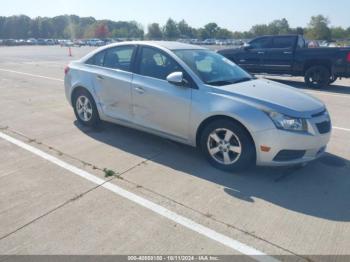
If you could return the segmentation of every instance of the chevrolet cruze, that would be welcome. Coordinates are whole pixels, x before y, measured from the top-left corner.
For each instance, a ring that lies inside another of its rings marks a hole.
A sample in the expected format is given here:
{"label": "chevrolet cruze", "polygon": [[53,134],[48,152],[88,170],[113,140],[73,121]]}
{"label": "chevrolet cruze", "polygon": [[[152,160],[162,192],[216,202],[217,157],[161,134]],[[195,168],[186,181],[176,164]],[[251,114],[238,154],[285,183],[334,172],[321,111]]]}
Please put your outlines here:
{"label": "chevrolet cruze", "polygon": [[115,44],[98,49],[79,60],[70,63],[65,70],[65,86],[66,96],[73,108],[78,121],[85,126],[96,126],[102,120],[138,129],[193,146],[199,147],[211,164],[218,168],[228,171],[242,169],[252,164],[274,166],[303,164],[318,158],[325,150],[330,138],[331,128],[331,121],[325,105],[315,98],[291,87],[267,80],[257,79],[232,62],[215,52],[196,46],[173,42],[145,42],[141,41]]}

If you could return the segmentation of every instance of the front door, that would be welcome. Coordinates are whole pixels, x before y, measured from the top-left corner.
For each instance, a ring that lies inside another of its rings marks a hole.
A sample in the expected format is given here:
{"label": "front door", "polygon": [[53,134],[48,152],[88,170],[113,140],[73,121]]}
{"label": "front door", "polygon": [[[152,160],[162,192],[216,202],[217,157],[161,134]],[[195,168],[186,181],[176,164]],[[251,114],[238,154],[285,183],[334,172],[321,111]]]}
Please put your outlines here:
{"label": "front door", "polygon": [[151,47],[141,47],[139,55],[137,73],[133,76],[132,88],[134,123],[152,130],[171,135],[181,139],[188,139],[188,130],[190,114],[192,89],[188,86],[177,86],[166,81],[166,77],[173,72],[184,72],[177,62],[166,53],[159,49]]}
{"label": "front door", "polygon": [[292,36],[277,36],[273,38],[273,42],[271,48],[267,51],[263,65],[267,73],[278,74],[290,74],[292,68],[294,57],[294,53],[293,49],[296,41],[296,37]]}
{"label": "front door", "polygon": [[238,61],[236,61],[239,65],[245,69],[250,72],[258,72],[256,73],[262,72],[263,69],[262,65],[264,60],[266,56],[267,49],[270,45],[271,41],[271,39],[267,37],[263,37],[252,41],[249,45],[249,48],[245,48],[244,51],[239,54],[239,55]]}

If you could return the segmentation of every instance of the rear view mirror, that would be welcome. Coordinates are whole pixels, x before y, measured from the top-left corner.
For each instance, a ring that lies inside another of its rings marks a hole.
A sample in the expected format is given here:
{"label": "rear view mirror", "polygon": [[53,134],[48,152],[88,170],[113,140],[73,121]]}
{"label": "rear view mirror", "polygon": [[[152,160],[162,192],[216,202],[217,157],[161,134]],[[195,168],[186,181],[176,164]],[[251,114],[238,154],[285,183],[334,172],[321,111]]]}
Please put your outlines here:
{"label": "rear view mirror", "polygon": [[168,82],[177,86],[183,86],[186,82],[185,80],[182,72],[174,72],[170,74],[166,78]]}

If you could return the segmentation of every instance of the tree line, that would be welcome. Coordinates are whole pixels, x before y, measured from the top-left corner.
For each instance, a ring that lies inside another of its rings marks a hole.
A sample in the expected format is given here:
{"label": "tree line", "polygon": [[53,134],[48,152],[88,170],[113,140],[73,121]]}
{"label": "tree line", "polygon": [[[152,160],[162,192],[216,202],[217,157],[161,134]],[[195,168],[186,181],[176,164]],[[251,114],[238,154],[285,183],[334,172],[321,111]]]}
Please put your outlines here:
{"label": "tree line", "polygon": [[0,39],[19,39],[38,38],[71,39],[94,38],[118,37],[129,38],[144,38],[143,26],[134,21],[128,22],[121,21],[117,22],[109,20],[97,20],[92,17],[81,17],[74,15],[64,15],[51,18],[45,17],[39,17],[32,19],[30,17],[23,15],[6,17],[0,16]]}
{"label": "tree line", "polygon": [[223,28],[212,22],[200,28],[195,28],[191,26],[184,20],[177,22],[169,18],[165,25],[161,25],[157,23],[148,24],[147,33],[144,32],[143,26],[135,21],[126,22],[126,21],[97,20],[92,17],[81,17],[74,15],[67,15],[57,16],[52,18],[44,17],[31,18],[23,15],[5,17],[0,15],[0,39],[53,38],[57,39],[110,38],[145,39],[164,40],[172,40],[182,38],[186,38],[207,39],[211,38],[222,39],[246,39],[268,34],[270,35],[289,34],[304,34],[307,38],[317,40],[346,39],[350,39],[350,27],[346,28],[338,27],[330,27],[330,22],[328,18],[322,15],[315,16],[311,17],[309,24],[305,27],[291,28],[288,22],[285,18],[272,21],[271,23],[254,25],[250,30],[245,32],[233,31]]}

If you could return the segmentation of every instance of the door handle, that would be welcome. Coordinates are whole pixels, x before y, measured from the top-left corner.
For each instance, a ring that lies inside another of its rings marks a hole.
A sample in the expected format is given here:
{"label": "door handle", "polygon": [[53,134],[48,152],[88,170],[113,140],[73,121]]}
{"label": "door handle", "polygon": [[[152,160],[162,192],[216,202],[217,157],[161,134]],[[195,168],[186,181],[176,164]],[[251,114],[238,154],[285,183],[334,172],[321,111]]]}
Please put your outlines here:
{"label": "door handle", "polygon": [[103,76],[99,75],[97,75],[97,79],[99,80],[103,80],[105,78]]}
{"label": "door handle", "polygon": [[265,54],[265,52],[259,51],[258,54]]}
{"label": "door handle", "polygon": [[140,87],[136,87],[134,88],[136,92],[140,94],[144,94],[145,92],[146,91],[142,88]]}
{"label": "door handle", "polygon": [[293,53],[289,51],[285,51],[284,54],[291,54]]}

